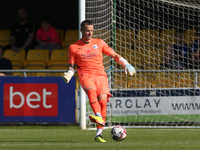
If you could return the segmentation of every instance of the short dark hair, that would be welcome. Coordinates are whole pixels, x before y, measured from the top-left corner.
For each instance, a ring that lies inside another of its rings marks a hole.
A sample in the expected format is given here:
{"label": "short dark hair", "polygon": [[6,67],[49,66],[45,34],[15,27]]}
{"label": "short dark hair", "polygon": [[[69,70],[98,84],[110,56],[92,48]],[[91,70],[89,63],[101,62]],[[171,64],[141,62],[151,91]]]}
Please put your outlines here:
{"label": "short dark hair", "polygon": [[51,19],[48,17],[44,17],[41,19],[41,23],[44,22],[51,24]]}
{"label": "short dark hair", "polygon": [[81,22],[81,28],[82,28],[86,25],[93,25],[92,21],[88,20],[85,20]]}

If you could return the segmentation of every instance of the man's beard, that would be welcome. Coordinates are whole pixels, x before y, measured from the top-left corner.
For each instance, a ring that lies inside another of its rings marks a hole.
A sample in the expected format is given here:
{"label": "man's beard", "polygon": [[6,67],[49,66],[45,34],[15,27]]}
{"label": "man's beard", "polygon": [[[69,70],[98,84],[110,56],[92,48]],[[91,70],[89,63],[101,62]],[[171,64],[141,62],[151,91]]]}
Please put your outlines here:
{"label": "man's beard", "polygon": [[21,18],[19,18],[20,23],[21,22],[23,22],[27,19]]}

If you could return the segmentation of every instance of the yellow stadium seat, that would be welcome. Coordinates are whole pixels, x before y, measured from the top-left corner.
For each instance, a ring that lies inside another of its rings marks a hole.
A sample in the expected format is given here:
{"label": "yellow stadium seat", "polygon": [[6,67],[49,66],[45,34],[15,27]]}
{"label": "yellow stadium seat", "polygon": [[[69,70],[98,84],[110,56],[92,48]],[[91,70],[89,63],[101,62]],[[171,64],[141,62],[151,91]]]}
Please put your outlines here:
{"label": "yellow stadium seat", "polygon": [[197,29],[189,29],[185,31],[184,34],[184,43],[188,45],[190,47],[193,41],[194,42],[197,38],[196,34],[195,36]]}
{"label": "yellow stadium seat", "polygon": [[51,66],[68,66],[68,50],[64,49],[54,49],[51,54],[50,59],[48,62],[48,68]]}
{"label": "yellow stadium seat", "polygon": [[141,45],[139,46],[146,45],[151,45],[157,47],[158,45],[159,33],[158,29],[142,29],[138,31],[136,38],[136,45]]}
{"label": "yellow stadium seat", "polygon": [[[116,50],[114,50],[124,58],[128,60],[129,62],[130,60],[130,64],[134,66],[136,69],[140,69],[141,64],[140,64],[141,62],[140,61],[141,59],[136,57],[138,53],[137,52],[136,50],[128,48],[128,47],[121,46],[117,45],[116,48]],[[122,68],[122,67],[119,63],[115,61],[115,67],[123,69]]]}
{"label": "yellow stadium seat", "polygon": [[26,59],[24,62],[24,67],[26,70],[29,65],[29,68],[35,68],[35,66],[39,66],[39,68],[41,68],[45,69],[47,66],[49,59],[49,50],[47,49],[32,49],[28,51]]}
{"label": "yellow stadium seat", "polygon": [[63,42],[64,31],[61,29],[56,29],[56,30],[58,34],[59,39],[61,40],[61,45]]}
{"label": "yellow stadium seat", "polygon": [[176,87],[181,88],[194,88],[195,86],[195,84],[194,73],[180,73],[179,78],[176,84]]}
{"label": "yellow stadium seat", "polygon": [[[43,66],[37,65],[39,66],[35,65],[28,65],[28,67],[27,65],[25,69],[28,70],[44,70]],[[36,76],[36,73],[38,72],[28,72],[27,71],[26,76]]]}
{"label": "yellow stadium seat", "polygon": [[152,85],[151,81],[151,78],[147,76],[140,74],[134,74],[133,76],[129,77],[128,78],[128,88],[151,88],[151,83]]}
{"label": "yellow stadium seat", "polygon": [[9,44],[10,32],[12,31],[8,30],[0,30],[0,45],[4,46]]}
{"label": "yellow stadium seat", "polygon": [[100,29],[102,30],[94,30],[93,34],[93,38],[96,38],[104,40],[107,44],[110,42],[111,42],[111,33],[109,29],[102,29],[104,30]]}
{"label": "yellow stadium seat", "polygon": [[53,65],[51,67],[50,65],[48,69],[51,70],[63,70],[63,72],[59,73],[57,72],[53,73],[53,76],[63,76],[63,73],[68,70],[68,66],[63,66],[65,65],[61,66],[57,66]]}
{"label": "yellow stadium seat", "polygon": [[126,46],[131,48],[132,47],[135,45],[135,30],[131,29],[117,29],[116,32],[116,44],[122,46]]}
{"label": "yellow stadium seat", "polygon": [[18,69],[22,69],[23,64],[25,59],[25,50],[21,50],[21,51],[17,53],[12,51],[13,50],[8,49],[6,50],[5,51],[3,55],[4,57],[11,60],[13,68]]}
{"label": "yellow stadium seat", "polygon": [[[51,72],[37,72],[36,71],[35,76],[44,77],[48,77],[53,76],[53,73]],[[50,69],[46,69],[44,70],[48,70]]]}
{"label": "yellow stadium seat", "polygon": [[175,81],[178,79],[174,77],[176,76],[172,76],[166,73],[156,73],[155,79],[152,83],[152,88],[175,88]]}
{"label": "yellow stadium seat", "polygon": [[159,41],[159,46],[167,45],[172,44],[175,42],[174,39],[176,29],[163,29],[160,34]]}
{"label": "yellow stadium seat", "polygon": [[112,84],[112,88],[117,89],[123,89],[127,88],[127,79],[128,79],[126,75],[123,73],[115,73],[114,76],[114,83]]}
{"label": "yellow stadium seat", "polygon": [[70,47],[68,46],[79,40],[79,31],[77,30],[67,30],[65,33],[64,39],[62,45],[62,47],[67,47],[65,46]]}
{"label": "yellow stadium seat", "polygon": [[[146,65],[150,62],[148,61],[153,61],[154,59],[153,55],[152,57],[151,54],[152,53],[154,52],[154,48],[151,46],[136,46],[134,50],[132,55],[135,56],[131,59],[127,59],[129,60],[133,60],[131,61],[136,63],[136,66],[139,66],[139,68],[143,69],[145,68],[145,64]],[[146,59],[148,60],[145,60]]]}
{"label": "yellow stadium seat", "polygon": [[160,50],[156,49],[153,47],[149,48],[152,50],[146,52],[144,60],[144,69],[147,70],[159,70],[161,69],[161,65],[163,62],[163,56],[160,52]]}

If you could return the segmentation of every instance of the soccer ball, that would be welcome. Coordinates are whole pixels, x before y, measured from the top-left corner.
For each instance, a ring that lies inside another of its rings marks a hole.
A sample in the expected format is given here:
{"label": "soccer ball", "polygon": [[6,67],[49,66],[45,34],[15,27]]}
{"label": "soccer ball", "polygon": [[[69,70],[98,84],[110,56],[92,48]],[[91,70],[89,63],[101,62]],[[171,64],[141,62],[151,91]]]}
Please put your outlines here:
{"label": "soccer ball", "polygon": [[113,127],[111,131],[111,137],[116,141],[121,141],[125,139],[127,135],[127,131],[126,130],[123,126],[117,125]]}

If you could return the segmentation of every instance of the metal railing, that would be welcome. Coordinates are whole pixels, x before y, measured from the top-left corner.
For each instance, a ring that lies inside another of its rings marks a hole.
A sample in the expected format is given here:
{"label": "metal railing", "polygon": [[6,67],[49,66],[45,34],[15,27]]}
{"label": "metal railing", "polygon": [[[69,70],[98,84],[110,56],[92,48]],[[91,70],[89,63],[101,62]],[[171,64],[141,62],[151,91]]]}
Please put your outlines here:
{"label": "metal railing", "polygon": [[[195,88],[199,87],[198,86],[198,73],[200,73],[200,70],[172,70],[168,69],[170,70],[136,70],[137,73],[194,73]],[[48,69],[40,70],[34,70],[23,69],[19,70],[0,70],[1,73],[23,73],[23,77],[26,77],[27,75],[27,73],[63,73],[67,70],[46,70]],[[112,70],[112,69],[108,71],[107,70],[107,74],[108,74],[112,72],[124,72],[124,70]],[[77,73],[77,70],[76,71]]]}

